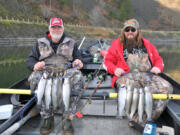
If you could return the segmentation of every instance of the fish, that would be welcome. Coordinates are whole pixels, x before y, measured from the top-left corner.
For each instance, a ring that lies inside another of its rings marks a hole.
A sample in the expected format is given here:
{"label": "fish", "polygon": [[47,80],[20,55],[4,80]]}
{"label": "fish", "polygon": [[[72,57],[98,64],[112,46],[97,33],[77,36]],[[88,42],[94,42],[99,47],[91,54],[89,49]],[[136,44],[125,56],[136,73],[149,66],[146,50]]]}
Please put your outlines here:
{"label": "fish", "polygon": [[62,93],[63,89],[62,88],[63,84],[62,86],[63,81],[62,77],[58,77],[57,90],[57,98],[58,108],[60,108],[63,100],[63,91]]}
{"label": "fish", "polygon": [[133,97],[132,93],[133,95],[132,86],[128,85],[127,88],[126,101],[125,106],[126,114],[129,115],[130,108],[132,101],[132,95]]}
{"label": "fish", "polygon": [[48,110],[50,109],[51,102],[51,98],[52,84],[52,78],[51,78],[47,79],[47,81],[45,91],[45,109]]}
{"label": "fish", "polygon": [[30,83],[30,88],[31,90],[35,90],[38,85],[39,82],[43,74],[43,72],[41,71],[36,71],[32,72],[32,73],[28,79],[28,80]]}
{"label": "fish", "polygon": [[66,78],[72,78],[75,74],[79,73],[79,70],[77,70],[77,67],[73,67],[75,68],[68,69],[67,72],[63,77],[63,79]]}
{"label": "fish", "polygon": [[137,88],[134,88],[133,95],[132,103],[131,108],[129,119],[132,120],[135,113],[137,109],[138,104],[139,92]]}
{"label": "fish", "polygon": [[81,72],[78,70],[77,70],[73,76],[70,81],[72,82],[72,89],[75,90],[80,90],[82,87],[81,83],[82,85],[82,76],[83,76]]}
{"label": "fish", "polygon": [[144,96],[145,98],[143,90],[141,87],[139,90],[139,97],[138,110],[138,114],[139,120],[138,118],[139,123],[142,123],[143,121],[144,105]]}
{"label": "fish", "polygon": [[123,116],[125,116],[124,110],[125,106],[126,96],[126,85],[125,84],[121,84],[119,88],[118,95],[118,117],[122,119]]}
{"label": "fish", "polygon": [[41,106],[42,102],[42,99],[44,95],[46,85],[46,81],[48,74],[45,72],[44,72],[39,82],[36,93],[37,93],[37,106]]}
{"label": "fish", "polygon": [[57,97],[58,99],[57,94],[58,86],[57,88],[58,84],[58,80],[59,81],[57,77],[55,77],[54,79],[53,77],[52,90],[52,100],[53,110],[56,110],[58,106],[58,105]]}
{"label": "fish", "polygon": [[152,95],[149,89],[149,87],[145,87],[144,90],[145,88],[145,111],[147,115],[147,121],[151,121],[152,119],[152,112],[153,102]]}
{"label": "fish", "polygon": [[70,78],[66,78],[64,79],[63,88],[63,102],[65,109],[65,111],[68,111],[69,109],[70,98],[71,90]]}

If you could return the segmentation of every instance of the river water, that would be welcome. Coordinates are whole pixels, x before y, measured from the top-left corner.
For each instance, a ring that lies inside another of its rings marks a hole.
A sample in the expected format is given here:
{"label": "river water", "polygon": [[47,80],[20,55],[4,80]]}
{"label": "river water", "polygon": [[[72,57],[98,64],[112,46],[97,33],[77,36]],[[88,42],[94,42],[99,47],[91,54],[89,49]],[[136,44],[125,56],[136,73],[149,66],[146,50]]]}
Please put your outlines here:
{"label": "river water", "polygon": [[[14,42],[12,46],[8,45],[0,45],[0,53],[1,51],[0,58],[0,75],[1,79],[0,84],[0,88],[6,88],[10,86],[14,83],[28,76],[28,75],[32,72],[28,70],[25,65],[25,61],[32,47],[31,45],[23,46],[15,45]],[[158,50],[160,55],[163,58],[165,66],[164,71],[166,73],[175,80],[179,82],[180,82],[180,44],[174,45],[170,45],[172,44],[168,45],[160,45],[156,46]]]}
{"label": "river water", "polygon": [[160,56],[162,56],[162,57],[164,61],[165,66],[164,68],[164,72],[166,73],[175,80],[179,82],[180,82],[180,45],[167,45],[169,46],[165,45],[167,46],[157,46],[157,48],[159,52]]}

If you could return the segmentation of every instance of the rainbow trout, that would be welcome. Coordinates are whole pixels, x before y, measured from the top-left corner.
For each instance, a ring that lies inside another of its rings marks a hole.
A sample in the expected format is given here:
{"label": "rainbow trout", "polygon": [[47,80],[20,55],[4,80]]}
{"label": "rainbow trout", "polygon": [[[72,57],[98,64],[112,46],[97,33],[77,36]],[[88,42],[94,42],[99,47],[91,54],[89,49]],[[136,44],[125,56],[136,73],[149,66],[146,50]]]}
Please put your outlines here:
{"label": "rainbow trout", "polygon": [[62,90],[63,92],[62,85],[63,87],[62,82],[62,78],[60,77],[58,77],[57,91],[57,98],[58,108],[60,108],[63,100],[63,93]]}
{"label": "rainbow trout", "polygon": [[129,84],[129,86],[127,86],[127,90],[126,99],[125,104],[126,102],[125,111],[126,109],[126,114],[129,115],[130,107],[132,102],[132,98],[133,94],[132,96],[133,93],[132,88]]}
{"label": "rainbow trout", "polygon": [[45,109],[48,110],[50,109],[51,99],[52,83],[52,78],[51,78],[47,79],[47,80],[45,92]]}
{"label": "rainbow trout", "polygon": [[37,90],[37,106],[41,106],[42,102],[42,100],[45,90],[46,85],[46,81],[48,74],[45,72],[44,72],[39,82]]}
{"label": "rainbow trout", "polygon": [[72,78],[75,74],[79,73],[79,70],[77,70],[77,67],[73,67],[75,68],[68,69],[67,72],[63,77],[64,78]]}
{"label": "rainbow trout", "polygon": [[145,111],[147,115],[147,121],[151,121],[152,119],[152,112],[153,102],[152,95],[148,87],[143,88],[145,89]]}
{"label": "rainbow trout", "polygon": [[129,119],[130,117],[130,120],[132,120],[135,113],[137,109],[138,103],[139,93],[137,88],[134,88],[133,95],[132,103],[131,107],[131,111],[130,115]]}
{"label": "rainbow trout", "polygon": [[143,122],[143,118],[144,106],[144,96],[145,98],[143,90],[141,87],[139,90],[139,98],[138,111],[139,123],[142,123]]}
{"label": "rainbow trout", "polygon": [[39,82],[43,74],[43,72],[41,71],[36,71],[32,72],[32,73],[28,79],[29,83],[30,81],[30,86],[31,90],[35,90],[38,85]]}
{"label": "rainbow trout", "polygon": [[56,110],[58,105],[57,99],[58,99],[57,95],[57,91],[58,87],[57,89],[58,83],[58,78],[56,77],[57,78],[53,78],[52,91],[52,100],[53,110]]}
{"label": "rainbow trout", "polygon": [[71,89],[70,78],[66,78],[64,79],[63,88],[63,101],[65,109],[65,111],[68,111],[69,109],[70,97]]}
{"label": "rainbow trout", "polygon": [[121,118],[124,116],[125,116],[124,110],[125,106],[126,96],[126,88],[125,84],[121,84],[119,88],[118,95],[118,117]]}

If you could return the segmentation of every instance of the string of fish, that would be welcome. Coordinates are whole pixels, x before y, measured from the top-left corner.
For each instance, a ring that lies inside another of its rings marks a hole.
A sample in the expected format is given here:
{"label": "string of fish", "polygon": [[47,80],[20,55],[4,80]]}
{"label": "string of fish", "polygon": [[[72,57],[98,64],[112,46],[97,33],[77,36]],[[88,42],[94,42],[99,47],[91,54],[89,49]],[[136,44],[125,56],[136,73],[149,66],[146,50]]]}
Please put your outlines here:
{"label": "string of fish", "polygon": [[138,114],[138,122],[141,123],[143,122],[143,116],[145,112],[147,116],[146,121],[152,121],[152,114],[153,102],[152,95],[150,91],[149,87],[139,88],[132,88],[132,86],[128,85],[127,87],[125,84],[121,84],[119,88],[118,97],[118,112],[117,116],[121,119],[125,116],[126,116],[130,119],[128,120],[133,120],[133,116],[134,118],[136,111]]}
{"label": "string of fish", "polygon": [[69,72],[66,70],[63,71],[61,70],[58,72],[57,68],[54,68],[54,71],[52,67],[51,68],[52,73],[45,70],[39,82],[36,90],[37,98],[37,106],[41,108],[43,102],[45,105],[45,110],[50,110],[52,107],[54,111],[62,107],[62,102],[63,104],[66,112],[69,108],[69,105],[71,88],[70,81],[71,77],[73,76],[77,69],[76,69],[77,67],[71,69]]}

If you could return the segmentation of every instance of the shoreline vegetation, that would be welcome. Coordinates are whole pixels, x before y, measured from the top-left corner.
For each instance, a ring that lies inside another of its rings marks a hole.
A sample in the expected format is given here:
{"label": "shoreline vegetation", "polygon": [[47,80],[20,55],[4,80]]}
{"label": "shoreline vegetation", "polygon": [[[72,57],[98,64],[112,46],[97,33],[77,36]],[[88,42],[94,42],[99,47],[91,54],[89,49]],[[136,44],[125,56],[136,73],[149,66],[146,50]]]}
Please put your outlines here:
{"label": "shoreline vegetation", "polygon": [[[0,25],[2,29],[0,29],[1,34],[0,37],[0,38],[11,37],[39,37],[43,36],[46,31],[47,31],[48,25],[46,22],[38,21],[23,20],[15,20],[14,18],[10,19],[7,18],[5,19],[0,18]],[[65,24],[67,23],[64,24],[65,28],[65,32],[69,35],[73,37],[80,37],[84,36],[94,38],[114,38],[120,35],[121,28],[99,27],[90,26],[78,24]],[[144,29],[142,30],[141,30],[144,37],[158,39],[175,39],[180,40],[180,31],[155,31]]]}
{"label": "shoreline vegetation", "polygon": [[[23,79],[23,77],[27,77],[30,73],[25,66],[25,61],[30,50],[31,46],[22,46],[19,44],[13,46],[15,47],[8,46],[8,43],[3,46],[1,42],[0,47],[0,51],[2,52],[0,58],[0,63],[1,67],[0,71],[0,75],[3,79],[0,84],[0,87],[9,87],[13,83]],[[153,39],[156,44],[156,40],[160,41],[160,40],[167,44],[166,40],[175,40],[179,41],[175,43],[175,45],[168,46],[168,47],[163,44],[157,47],[161,56],[163,57],[165,64],[165,68],[164,72],[171,76],[176,81],[180,82],[180,65],[177,61],[180,56],[180,41],[180,31],[160,31],[142,30],[143,36],[149,39]],[[4,38],[8,39],[9,38],[18,38],[20,37],[25,39],[28,38],[35,38],[42,37],[48,28],[48,24],[43,22],[38,22],[18,21],[13,19],[9,20],[10,19],[4,19],[0,18],[0,28],[1,26],[0,33],[1,31],[0,39],[3,43]],[[65,24],[65,33],[73,38],[77,38],[81,39],[85,36],[88,38],[97,39],[101,38],[110,39],[114,39],[119,36],[120,32],[120,28],[116,28],[98,27],[73,24]],[[23,42],[25,45],[26,43],[24,40]],[[11,76],[10,78],[7,76]],[[18,77],[17,75],[18,72]]]}

